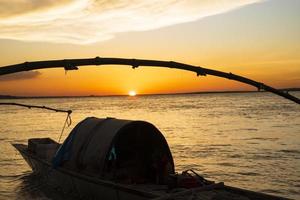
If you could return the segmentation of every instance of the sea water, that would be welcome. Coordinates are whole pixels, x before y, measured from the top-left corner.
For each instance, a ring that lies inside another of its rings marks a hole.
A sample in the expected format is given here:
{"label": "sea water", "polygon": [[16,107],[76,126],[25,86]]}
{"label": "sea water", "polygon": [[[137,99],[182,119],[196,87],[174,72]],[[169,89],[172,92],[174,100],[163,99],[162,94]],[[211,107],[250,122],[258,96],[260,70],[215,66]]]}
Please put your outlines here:
{"label": "sea water", "polygon": [[[46,98],[39,98],[0,100],[0,102],[15,102],[36,105],[43,105],[56,108],[73,110],[71,126],[65,129],[63,136],[63,140],[75,125],[86,117],[95,116],[100,118],[111,117],[135,120],[145,120],[155,124],[166,138],[173,154],[177,171],[188,169],[193,169],[210,180],[221,181],[228,185],[290,198],[300,199],[300,106],[294,103],[266,92],[260,93],[231,93],[168,95],[156,95],[129,97],[124,97]],[[10,106],[0,106],[0,199],[66,199],[66,195],[47,187],[36,178],[31,175],[31,169],[10,143],[27,143],[28,138],[37,137],[50,137],[58,141],[66,116],[64,113],[56,113],[51,111]],[[293,94],[300,97],[300,92],[294,92]]]}

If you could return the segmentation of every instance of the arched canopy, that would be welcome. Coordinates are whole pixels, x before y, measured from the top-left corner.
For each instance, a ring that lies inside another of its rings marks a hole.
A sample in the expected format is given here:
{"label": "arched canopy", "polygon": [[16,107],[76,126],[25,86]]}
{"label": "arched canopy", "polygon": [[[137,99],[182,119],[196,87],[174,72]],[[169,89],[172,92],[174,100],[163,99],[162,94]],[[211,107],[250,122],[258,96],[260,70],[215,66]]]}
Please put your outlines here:
{"label": "arched canopy", "polygon": [[8,66],[0,67],[0,76],[3,75],[25,71],[50,68],[58,68],[60,67],[66,70],[77,70],[79,66],[98,65],[129,65],[133,68],[137,68],[141,66],[150,67],[163,67],[172,68],[190,71],[195,72],[197,76],[201,75],[202,76],[211,75],[225,78],[241,82],[255,87],[259,90],[263,90],[268,91],[283,97],[300,104],[300,99],[284,91],[278,90],[263,83],[255,81],[245,77],[234,74],[206,68],[170,61],[149,60],[139,59],[112,58],[103,58],[98,57],[94,58],[80,59],[75,59],[53,60],[43,61],[27,62]]}
{"label": "arched canopy", "polygon": [[153,124],[143,121],[122,120],[113,118],[106,118],[102,119],[93,117],[89,117],[79,123],[71,132],[65,141],[57,154],[55,160],[59,157],[62,158],[59,165],[66,168],[83,173],[100,177],[106,176],[111,167],[111,161],[114,160],[116,162],[117,168],[128,167],[128,162],[135,163],[133,167],[139,168],[141,176],[145,176],[150,173],[146,168],[150,166],[159,159],[165,159],[171,166],[171,173],[174,173],[174,162],[167,142],[159,130]]}

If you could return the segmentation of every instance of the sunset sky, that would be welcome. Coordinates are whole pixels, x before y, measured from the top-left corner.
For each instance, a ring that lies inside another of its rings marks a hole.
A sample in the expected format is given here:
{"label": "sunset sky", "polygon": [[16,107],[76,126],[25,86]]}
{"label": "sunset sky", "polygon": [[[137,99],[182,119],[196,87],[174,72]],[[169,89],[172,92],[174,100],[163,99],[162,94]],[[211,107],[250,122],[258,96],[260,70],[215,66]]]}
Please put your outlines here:
{"label": "sunset sky", "polygon": [[[300,87],[300,0],[292,0],[163,0],[63,0],[59,1],[49,0],[1,0],[0,5],[0,66],[4,66],[28,61],[73,58],[114,57],[171,60],[238,74],[268,84],[277,88]],[[77,71],[69,71],[66,75],[63,69],[42,70],[0,77],[0,95],[46,96],[53,95],[97,95],[126,94],[130,91],[135,91],[139,94],[232,90],[254,90],[255,88],[236,82],[215,77],[197,77],[194,73],[172,69],[152,68],[141,68],[133,70],[129,67],[111,66],[101,67],[83,67]]]}

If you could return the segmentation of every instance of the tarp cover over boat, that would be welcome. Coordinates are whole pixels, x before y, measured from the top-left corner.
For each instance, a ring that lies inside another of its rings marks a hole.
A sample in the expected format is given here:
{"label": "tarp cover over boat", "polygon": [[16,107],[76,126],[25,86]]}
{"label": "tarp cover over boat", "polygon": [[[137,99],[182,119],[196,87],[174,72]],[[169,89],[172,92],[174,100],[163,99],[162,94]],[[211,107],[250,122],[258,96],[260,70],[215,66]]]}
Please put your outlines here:
{"label": "tarp cover over boat", "polygon": [[168,145],[164,137],[156,127],[150,123],[143,121],[137,121],[123,120],[112,118],[108,118],[102,119],[93,117],[89,117],[79,123],[71,132],[58,151],[53,161],[54,167],[60,166],[78,172],[108,179],[125,177],[130,174],[138,179],[145,179],[157,176],[157,174],[162,173],[167,170],[167,173],[174,173],[174,162]]}

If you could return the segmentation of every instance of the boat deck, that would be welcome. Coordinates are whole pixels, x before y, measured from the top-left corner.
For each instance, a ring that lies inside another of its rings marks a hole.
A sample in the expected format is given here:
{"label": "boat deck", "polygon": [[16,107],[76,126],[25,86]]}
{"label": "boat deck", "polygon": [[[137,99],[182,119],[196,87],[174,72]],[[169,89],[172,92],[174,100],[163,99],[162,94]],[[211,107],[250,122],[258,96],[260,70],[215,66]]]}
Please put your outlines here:
{"label": "boat deck", "polygon": [[[278,197],[270,195],[259,193],[238,188],[236,188],[224,185],[224,183],[218,183],[209,185],[197,188],[190,189],[178,188],[172,191],[166,192],[166,190],[163,190],[163,186],[160,191],[159,188],[151,187],[145,185],[145,187],[139,189],[149,192],[153,192],[160,196],[151,200],[193,200],[232,200],[283,200],[287,198]],[[140,187],[142,186],[137,186]]]}

